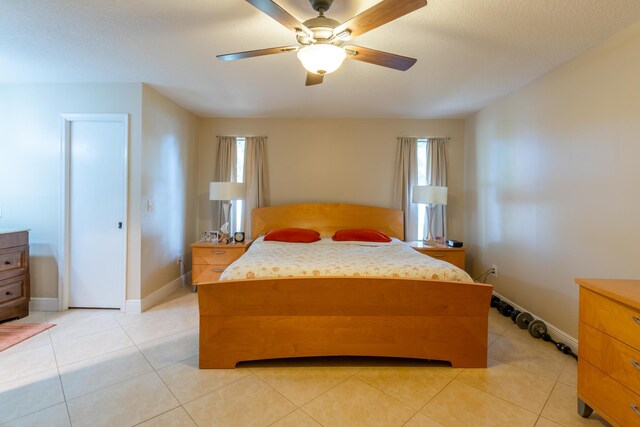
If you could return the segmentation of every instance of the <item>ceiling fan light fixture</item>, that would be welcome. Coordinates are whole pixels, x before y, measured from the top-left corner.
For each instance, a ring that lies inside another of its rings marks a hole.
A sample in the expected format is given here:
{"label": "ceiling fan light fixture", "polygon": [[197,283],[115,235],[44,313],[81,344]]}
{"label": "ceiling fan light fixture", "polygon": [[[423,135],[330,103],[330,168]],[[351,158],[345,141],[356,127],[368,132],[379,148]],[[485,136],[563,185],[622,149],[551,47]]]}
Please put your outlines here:
{"label": "ceiling fan light fixture", "polygon": [[306,70],[313,73],[322,75],[331,73],[335,71],[339,68],[346,57],[346,52],[341,48],[331,44],[314,44],[300,49],[297,54],[298,58]]}

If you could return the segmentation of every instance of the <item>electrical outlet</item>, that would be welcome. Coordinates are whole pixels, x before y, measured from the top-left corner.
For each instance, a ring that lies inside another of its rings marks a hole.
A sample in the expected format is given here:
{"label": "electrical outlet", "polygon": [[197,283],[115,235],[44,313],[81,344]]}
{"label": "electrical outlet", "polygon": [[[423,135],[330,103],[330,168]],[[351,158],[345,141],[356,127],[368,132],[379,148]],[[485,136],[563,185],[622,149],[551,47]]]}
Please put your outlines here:
{"label": "electrical outlet", "polygon": [[498,277],[498,272],[497,265],[493,264],[492,267],[492,271],[493,269],[492,274],[496,277]]}
{"label": "electrical outlet", "polygon": [[182,259],[182,255],[180,254],[178,254],[176,258],[176,264],[179,265],[181,264],[183,260]]}

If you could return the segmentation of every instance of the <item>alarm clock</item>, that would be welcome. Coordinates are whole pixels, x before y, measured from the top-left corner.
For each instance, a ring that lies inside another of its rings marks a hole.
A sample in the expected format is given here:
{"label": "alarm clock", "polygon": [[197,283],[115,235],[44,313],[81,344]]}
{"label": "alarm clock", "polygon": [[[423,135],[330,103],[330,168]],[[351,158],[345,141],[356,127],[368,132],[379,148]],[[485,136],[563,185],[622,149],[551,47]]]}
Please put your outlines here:
{"label": "alarm clock", "polygon": [[244,242],[245,237],[244,232],[236,232],[234,235],[234,241],[238,243],[240,243]]}

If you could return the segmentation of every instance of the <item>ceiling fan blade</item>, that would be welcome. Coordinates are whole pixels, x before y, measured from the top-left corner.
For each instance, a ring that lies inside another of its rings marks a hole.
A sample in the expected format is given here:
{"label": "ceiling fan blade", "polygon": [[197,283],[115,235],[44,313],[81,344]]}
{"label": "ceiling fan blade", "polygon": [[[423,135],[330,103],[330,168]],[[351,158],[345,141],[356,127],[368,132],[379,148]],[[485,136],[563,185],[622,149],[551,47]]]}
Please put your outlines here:
{"label": "ceiling fan blade", "polygon": [[358,36],[412,12],[427,5],[427,0],[382,0],[377,4],[335,28],[334,33],[336,36],[347,30],[350,31],[350,37],[354,37]]}
{"label": "ceiling fan blade", "polygon": [[346,46],[347,58],[353,59],[377,65],[402,71],[406,71],[417,62],[417,59],[394,54],[358,46]]}
{"label": "ceiling fan blade", "polygon": [[279,47],[263,49],[233,53],[227,54],[217,55],[217,58],[227,61],[242,59],[260,56],[275,54],[298,50],[298,46],[285,46],[283,47]]}
{"label": "ceiling fan blade", "polygon": [[305,86],[310,86],[320,84],[323,82],[323,75],[316,74],[311,72],[307,72],[307,76]]}
{"label": "ceiling fan blade", "polygon": [[284,9],[272,0],[245,0],[249,3],[287,28],[295,32],[301,31],[307,34],[308,36],[313,37],[313,32],[310,30]]}

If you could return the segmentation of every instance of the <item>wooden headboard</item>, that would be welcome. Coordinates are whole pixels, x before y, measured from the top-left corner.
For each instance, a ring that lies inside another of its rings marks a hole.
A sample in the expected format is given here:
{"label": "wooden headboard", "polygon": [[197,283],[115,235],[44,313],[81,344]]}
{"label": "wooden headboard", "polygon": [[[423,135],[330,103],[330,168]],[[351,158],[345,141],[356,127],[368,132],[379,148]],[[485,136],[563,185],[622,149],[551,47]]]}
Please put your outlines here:
{"label": "wooden headboard", "polygon": [[402,210],[377,207],[345,204],[295,204],[252,209],[252,237],[255,238],[271,230],[275,229],[292,227],[313,229],[319,232],[323,236],[332,236],[337,230],[351,228],[369,228],[379,230],[390,236],[403,240],[404,236],[403,214]]}

